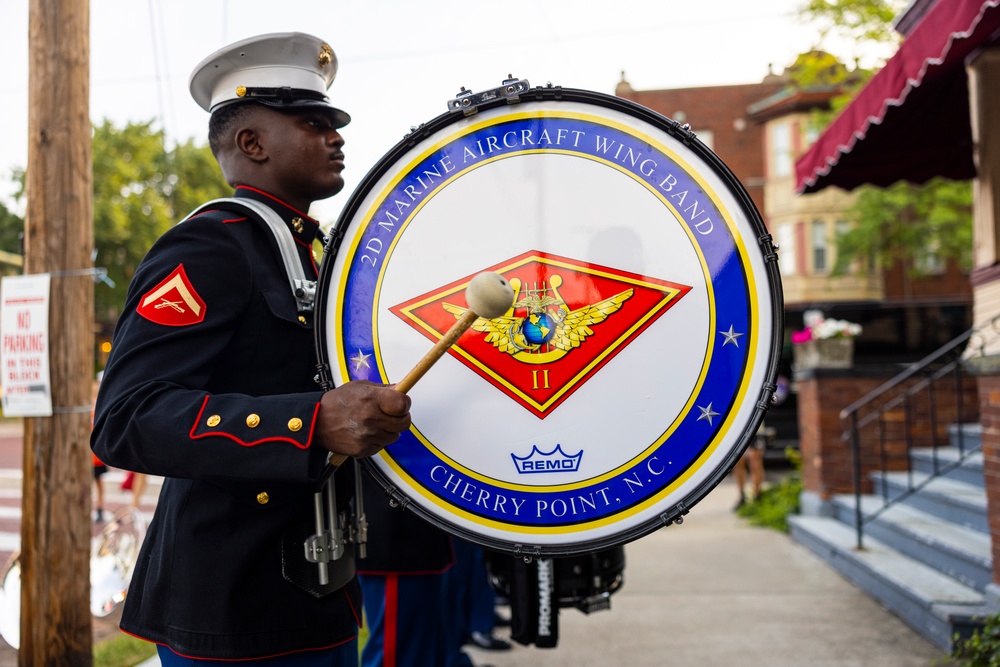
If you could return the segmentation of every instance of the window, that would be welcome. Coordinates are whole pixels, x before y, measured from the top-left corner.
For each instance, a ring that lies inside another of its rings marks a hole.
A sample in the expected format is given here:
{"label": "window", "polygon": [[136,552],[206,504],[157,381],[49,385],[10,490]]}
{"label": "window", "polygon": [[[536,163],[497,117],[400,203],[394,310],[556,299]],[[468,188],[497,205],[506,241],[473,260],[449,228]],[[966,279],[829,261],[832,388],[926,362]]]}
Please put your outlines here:
{"label": "window", "polygon": [[828,244],[825,221],[817,220],[812,223],[811,230],[811,234],[813,261],[813,271],[816,273],[826,273],[828,269]]}
{"label": "window", "polygon": [[819,128],[815,126],[815,124],[811,122],[807,122],[807,126],[805,132],[805,138],[806,146],[811,146],[819,137],[820,133]]}
{"label": "window", "polygon": [[772,131],[772,146],[771,159],[774,176],[779,177],[791,176],[793,170],[791,129],[788,123],[781,123],[773,126]]}
{"label": "window", "polygon": [[779,249],[778,257],[779,259],[779,270],[782,275],[789,276],[795,275],[796,271],[794,228],[792,224],[783,224],[777,228],[776,238]]}
{"label": "window", "polygon": [[925,247],[915,256],[914,260],[915,268],[920,272],[927,275],[939,275],[945,273],[945,263],[939,251],[940,243],[938,239],[931,239]]}
{"label": "window", "polygon": [[[844,220],[838,220],[835,224],[835,240],[834,242],[836,250],[835,252],[839,255],[839,247],[840,239],[849,232],[852,230],[852,224]],[[871,267],[869,272],[872,272]]]}
{"label": "window", "polygon": [[714,134],[712,130],[708,129],[694,130],[694,131],[698,139],[710,149],[714,151]]}

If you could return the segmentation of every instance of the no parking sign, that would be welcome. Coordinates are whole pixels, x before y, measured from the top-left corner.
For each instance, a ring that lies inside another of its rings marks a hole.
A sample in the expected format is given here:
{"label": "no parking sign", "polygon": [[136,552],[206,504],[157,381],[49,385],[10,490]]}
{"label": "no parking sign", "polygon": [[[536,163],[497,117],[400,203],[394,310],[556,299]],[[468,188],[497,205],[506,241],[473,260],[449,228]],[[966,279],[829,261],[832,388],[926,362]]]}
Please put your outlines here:
{"label": "no parking sign", "polygon": [[0,281],[0,362],[3,393],[2,402],[4,416],[52,416],[52,409],[49,361],[48,313],[49,308],[50,274],[36,274],[25,276],[7,276]]}

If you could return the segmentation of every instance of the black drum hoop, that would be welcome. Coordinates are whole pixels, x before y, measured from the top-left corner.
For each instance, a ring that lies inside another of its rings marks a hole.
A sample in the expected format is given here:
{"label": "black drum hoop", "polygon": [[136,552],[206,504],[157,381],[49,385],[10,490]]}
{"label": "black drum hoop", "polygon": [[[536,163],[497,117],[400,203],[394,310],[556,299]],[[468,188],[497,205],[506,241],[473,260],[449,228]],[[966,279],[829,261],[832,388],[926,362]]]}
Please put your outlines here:
{"label": "black drum hoop", "polygon": [[[548,85],[523,91],[515,103],[521,108],[548,102],[579,102],[616,111],[640,120],[678,140],[711,168],[737,202],[754,234],[752,241],[763,258],[773,316],[770,328],[769,361],[752,414],[723,463],[679,502],[655,518],[609,536],[590,540],[582,544],[543,544],[515,543],[483,535],[454,524],[429,511],[406,495],[370,460],[362,459],[361,464],[381,486],[392,504],[411,511],[441,529],[490,550],[522,557],[558,557],[597,552],[636,540],[668,525],[681,523],[690,510],[724,480],[754,439],[772,402],[775,391],[784,330],[783,296],[776,246],[749,194],[727,165],[685,125],[629,100],[593,91]],[[318,379],[325,390],[334,389],[335,383],[328,349],[326,325],[331,294],[334,284],[333,267],[348,228],[358,213],[369,190],[418,144],[435,133],[468,117],[460,111],[448,111],[415,128],[384,155],[361,180],[343,208],[325,247],[316,294],[315,341],[318,358]],[[480,105],[477,110],[482,111],[511,104],[508,100],[498,99]]]}

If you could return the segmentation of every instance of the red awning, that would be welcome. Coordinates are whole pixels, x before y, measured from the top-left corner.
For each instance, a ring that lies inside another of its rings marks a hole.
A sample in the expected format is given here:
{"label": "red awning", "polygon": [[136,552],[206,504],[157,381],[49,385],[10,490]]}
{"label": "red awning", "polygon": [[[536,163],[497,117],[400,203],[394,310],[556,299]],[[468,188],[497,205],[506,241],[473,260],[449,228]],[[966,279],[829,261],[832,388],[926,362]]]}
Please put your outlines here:
{"label": "red awning", "polygon": [[960,180],[974,177],[967,77],[965,70],[965,57],[997,39],[1000,23],[1000,0],[938,0],[902,43],[898,51],[840,114],[796,164],[797,187],[800,192],[814,192],[829,186],[851,189],[864,184],[884,186],[903,179],[919,184],[937,175]]}

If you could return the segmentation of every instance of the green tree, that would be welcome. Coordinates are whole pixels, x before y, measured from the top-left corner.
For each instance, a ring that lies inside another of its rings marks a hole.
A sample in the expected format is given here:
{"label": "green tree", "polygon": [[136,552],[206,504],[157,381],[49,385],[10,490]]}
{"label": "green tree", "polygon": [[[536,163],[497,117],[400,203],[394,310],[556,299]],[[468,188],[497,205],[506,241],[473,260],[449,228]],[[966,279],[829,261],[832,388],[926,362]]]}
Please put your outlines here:
{"label": "green tree", "polygon": [[203,203],[215,198],[231,195],[232,189],[224,180],[219,167],[209,148],[203,145],[199,146],[190,140],[185,143],[176,145],[170,155],[170,177],[164,192],[167,197],[175,217],[179,219]]}
{"label": "green tree", "polygon": [[821,38],[833,33],[848,39],[863,42],[898,43],[899,37],[892,27],[893,18],[907,5],[906,0],[807,0],[800,9],[800,16],[804,21],[821,26]]}
{"label": "green tree", "polygon": [[[972,239],[972,196],[970,183],[934,179],[921,185],[899,182],[887,188],[859,187],[855,204],[846,214],[854,226],[837,239],[837,263],[832,272],[836,275],[846,273],[853,267],[866,272],[870,259],[887,268],[901,261],[912,274],[919,275],[945,261],[952,261],[965,268],[971,267]],[[801,9],[801,17],[822,26],[821,37],[834,33],[858,42],[899,44],[900,38],[892,27],[893,18],[907,5],[906,0],[806,0]],[[849,71],[816,54],[824,54],[815,50],[800,57],[790,70],[793,83],[800,87],[837,84],[842,94],[832,100],[830,110],[817,110],[810,119],[814,129],[823,130],[842,108],[848,104],[874,73],[859,68]]]}
{"label": "green tree", "polygon": [[[153,128],[152,122],[127,124],[121,128],[105,120],[93,128],[93,178],[94,266],[106,270],[108,280],[98,284],[95,290],[95,319],[102,338],[109,337],[124,304],[128,285],[139,263],[158,237],[202,202],[232,193],[207,145],[199,146],[190,140],[167,150],[163,131]],[[24,222],[22,217],[0,201],[0,250],[20,254]],[[23,197],[25,170],[15,169],[10,178],[16,186],[15,203]]]}
{"label": "green tree", "polygon": [[10,253],[21,254],[21,243],[24,221],[19,215],[8,209],[4,203],[0,201],[0,250]]}
{"label": "green tree", "polygon": [[859,260],[871,258],[885,269],[901,261],[913,275],[920,275],[937,266],[940,260],[952,260],[965,270],[971,269],[973,237],[972,224],[972,196],[971,183],[936,178],[920,186],[900,181],[886,188],[864,187],[859,189],[857,198],[848,215],[857,225],[837,238],[838,257],[832,273],[838,275],[850,272],[853,264],[864,273],[867,267],[857,264]]}
{"label": "green tree", "polygon": [[[18,255],[22,254],[22,242],[24,230],[24,219],[0,200],[0,250]],[[11,173],[11,180],[16,186],[13,203],[17,204],[23,197],[24,192],[25,174],[23,169],[14,169]]]}
{"label": "green tree", "polygon": [[167,151],[163,131],[152,128],[152,123],[130,123],[121,129],[106,120],[95,127],[93,143],[95,266],[106,268],[108,277],[115,285],[100,285],[95,294],[96,319],[106,334],[110,331],[124,304],[127,287],[139,263],[157,238],[202,201],[227,195],[231,192],[207,146],[196,146],[190,140]]}

